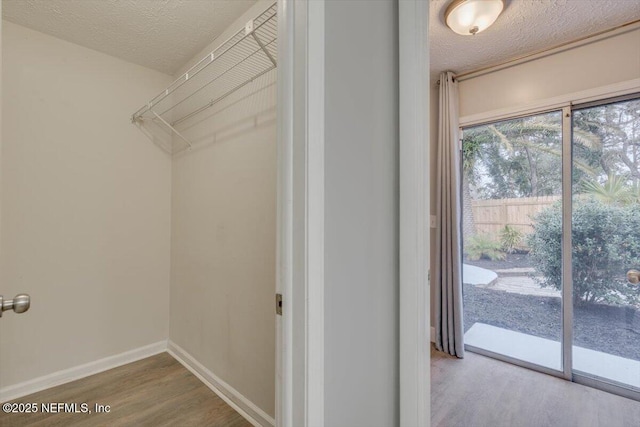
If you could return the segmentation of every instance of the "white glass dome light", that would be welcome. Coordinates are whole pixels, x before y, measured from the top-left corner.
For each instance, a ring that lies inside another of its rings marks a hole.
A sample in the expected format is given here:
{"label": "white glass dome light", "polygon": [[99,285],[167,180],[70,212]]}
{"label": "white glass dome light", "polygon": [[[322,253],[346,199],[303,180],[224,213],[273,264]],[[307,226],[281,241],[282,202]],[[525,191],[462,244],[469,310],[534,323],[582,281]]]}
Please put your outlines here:
{"label": "white glass dome light", "polygon": [[504,8],[504,0],[454,0],[448,7],[445,13],[446,24],[456,33],[462,35],[474,35],[484,30],[494,23]]}

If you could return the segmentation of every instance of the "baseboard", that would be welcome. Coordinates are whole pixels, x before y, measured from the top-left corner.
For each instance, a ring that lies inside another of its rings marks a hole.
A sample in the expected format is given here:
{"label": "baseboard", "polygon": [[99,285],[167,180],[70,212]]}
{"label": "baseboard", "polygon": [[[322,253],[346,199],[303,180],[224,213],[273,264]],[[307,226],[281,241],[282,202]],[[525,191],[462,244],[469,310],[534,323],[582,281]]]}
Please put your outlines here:
{"label": "baseboard", "polygon": [[129,363],[164,352],[167,347],[167,341],[163,340],[149,345],[74,367],[56,372],[27,381],[6,387],[0,388],[0,402],[10,401],[42,390],[57,386],[114,368]]}
{"label": "baseboard", "polygon": [[430,330],[430,341],[433,343],[435,343],[435,327],[431,327]]}
{"label": "baseboard", "polygon": [[228,384],[219,378],[194,358],[190,354],[173,342],[169,340],[167,348],[167,352],[190,371],[222,399],[256,427],[271,427],[275,426],[275,420],[254,404],[248,399]]}

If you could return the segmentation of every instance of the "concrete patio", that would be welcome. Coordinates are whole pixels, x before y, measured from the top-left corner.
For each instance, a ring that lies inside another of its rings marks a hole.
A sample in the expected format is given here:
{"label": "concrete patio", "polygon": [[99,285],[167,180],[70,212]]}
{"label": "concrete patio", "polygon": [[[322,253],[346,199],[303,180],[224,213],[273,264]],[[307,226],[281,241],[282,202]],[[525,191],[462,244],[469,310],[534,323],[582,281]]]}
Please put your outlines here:
{"label": "concrete patio", "polygon": [[523,268],[503,269],[494,271],[479,267],[466,264],[463,264],[463,283],[473,285],[482,288],[526,295],[530,295],[552,297],[561,297],[561,292],[554,289],[541,287],[531,275],[536,271],[532,268]]}
{"label": "concrete patio", "polygon": [[[465,344],[471,346],[559,371],[561,370],[561,343],[559,342],[497,327],[481,323],[476,323],[464,334]],[[625,358],[573,345],[573,366],[574,370],[593,376],[640,388],[640,361]]]}

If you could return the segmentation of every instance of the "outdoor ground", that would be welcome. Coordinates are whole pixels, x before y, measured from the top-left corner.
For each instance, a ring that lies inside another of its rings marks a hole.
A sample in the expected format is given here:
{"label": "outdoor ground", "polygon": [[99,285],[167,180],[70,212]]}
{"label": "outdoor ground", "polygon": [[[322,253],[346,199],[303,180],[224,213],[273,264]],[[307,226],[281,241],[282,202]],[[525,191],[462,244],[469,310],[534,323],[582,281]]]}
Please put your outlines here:
{"label": "outdoor ground", "polygon": [[493,261],[485,259],[481,259],[476,261],[472,261],[464,259],[463,263],[491,270],[499,270],[515,268],[526,268],[531,266],[528,254],[522,254],[517,253],[513,254],[506,254],[505,260],[501,260]]}
{"label": "outdoor ground", "polygon": [[[524,295],[496,290],[485,289],[465,284],[463,288],[464,300],[465,332],[476,322],[487,324],[544,338],[560,341],[561,335],[561,307],[559,298]],[[640,361],[640,311],[629,307],[618,307],[599,304],[574,307],[574,341],[575,345]]]}

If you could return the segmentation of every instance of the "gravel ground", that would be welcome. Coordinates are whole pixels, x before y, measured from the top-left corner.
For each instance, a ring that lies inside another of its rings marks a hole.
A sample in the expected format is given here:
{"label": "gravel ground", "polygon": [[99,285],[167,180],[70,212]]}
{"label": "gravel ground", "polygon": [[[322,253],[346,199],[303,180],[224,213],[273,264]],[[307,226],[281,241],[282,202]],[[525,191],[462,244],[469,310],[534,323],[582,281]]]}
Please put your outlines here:
{"label": "gravel ground", "polygon": [[514,254],[507,254],[505,260],[499,260],[493,261],[486,259],[482,259],[475,261],[471,261],[464,258],[463,263],[491,270],[517,268],[523,268],[532,267],[528,254],[520,254],[516,253]]}
{"label": "gravel ground", "polygon": [[[540,337],[559,341],[561,336],[561,307],[559,298],[515,294],[501,291],[478,288],[472,285],[464,285],[464,300],[465,332],[475,323],[479,322]],[[597,304],[595,305],[574,307],[574,343],[579,346],[640,361],[640,311],[630,307],[619,307]]]}

